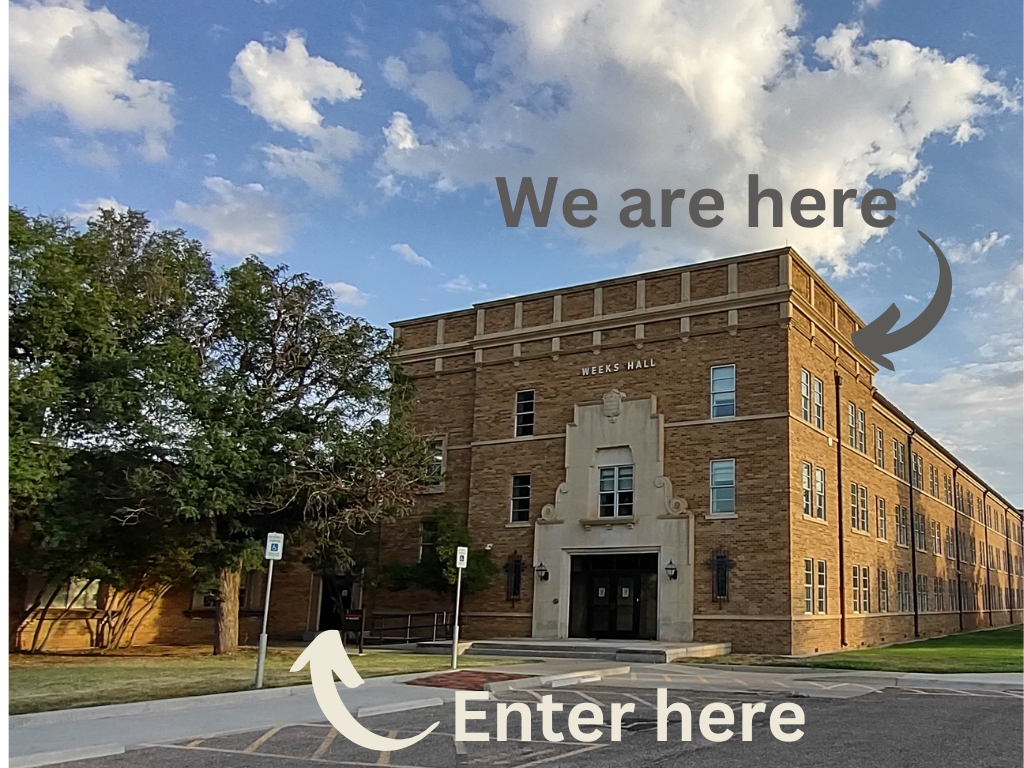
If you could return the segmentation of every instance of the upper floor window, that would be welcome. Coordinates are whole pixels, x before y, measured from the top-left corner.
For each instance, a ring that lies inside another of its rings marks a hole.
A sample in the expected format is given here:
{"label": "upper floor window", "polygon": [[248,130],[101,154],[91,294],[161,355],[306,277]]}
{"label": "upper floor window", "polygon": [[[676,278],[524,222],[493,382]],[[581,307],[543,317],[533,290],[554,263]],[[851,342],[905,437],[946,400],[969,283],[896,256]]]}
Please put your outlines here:
{"label": "upper floor window", "polygon": [[817,378],[813,378],[813,420],[814,426],[820,429],[824,429],[824,410],[823,381]]}
{"label": "upper floor window", "polygon": [[955,488],[956,494],[956,502],[955,507],[957,511],[964,512],[964,503],[963,486],[960,484],[956,484]]}
{"label": "upper floor window", "polygon": [[724,366],[716,366],[711,368],[711,414],[712,418],[735,416],[735,396],[736,392],[735,365],[726,365]]}
{"label": "upper floor window", "polygon": [[848,425],[848,442],[850,447],[857,448],[857,443],[856,427],[857,425],[857,408],[853,402],[848,402],[848,410],[847,417]]}
{"label": "upper floor window", "polygon": [[952,488],[951,481],[949,475],[943,474],[943,492],[945,503],[949,505],[953,505]]}
{"label": "upper floor window", "polygon": [[599,468],[599,517],[633,516],[633,490],[634,466],[628,466],[603,467]]}
{"label": "upper floor window", "polygon": [[520,390],[516,394],[515,427],[515,437],[532,436],[534,432],[535,408],[535,390]]}
{"label": "upper floor window", "polygon": [[814,514],[817,519],[826,520],[826,494],[825,469],[820,467],[815,467],[814,472],[815,509]]}
{"label": "upper floor window", "polygon": [[911,482],[913,487],[919,490],[923,490],[923,458],[918,454],[912,452],[911,457],[912,461],[911,474]]}
{"label": "upper floor window", "polygon": [[857,411],[856,437],[857,443],[856,447],[860,452],[865,453],[867,452],[866,443],[866,420],[864,410],[858,408]]}
{"label": "upper floor window", "polygon": [[445,460],[445,444],[446,442],[444,438],[435,438],[430,441],[429,446],[430,456],[427,468],[428,477],[438,481],[443,477]]}
{"label": "upper floor window", "polygon": [[731,459],[712,460],[710,470],[710,514],[735,514],[735,460]]}
{"label": "upper floor window", "polygon": [[512,484],[510,522],[528,522],[530,518],[531,474],[518,474],[512,476]]}
{"label": "upper floor window", "polygon": [[939,498],[938,479],[939,475],[938,470],[934,465],[929,465],[929,494],[936,498]]}
{"label": "upper floor window", "polygon": [[800,375],[800,398],[801,418],[807,421],[811,421],[811,374],[806,370],[802,369]]}
{"label": "upper floor window", "polygon": [[884,433],[882,429],[878,427],[875,427],[875,459],[876,465],[883,470],[885,466]]}
{"label": "upper floor window", "polygon": [[805,462],[802,465],[802,512],[804,516],[812,517],[813,511],[812,471],[812,464]]}
{"label": "upper floor window", "polygon": [[876,534],[878,539],[887,539],[887,524],[886,503],[885,499],[876,496]]}
{"label": "upper floor window", "polygon": [[893,471],[895,475],[901,479],[906,480],[905,453],[905,445],[901,442],[894,438],[892,442],[893,448]]}
{"label": "upper floor window", "polygon": [[967,501],[966,510],[967,516],[973,518],[974,516],[974,499],[972,491],[967,491],[966,498],[967,496]]}

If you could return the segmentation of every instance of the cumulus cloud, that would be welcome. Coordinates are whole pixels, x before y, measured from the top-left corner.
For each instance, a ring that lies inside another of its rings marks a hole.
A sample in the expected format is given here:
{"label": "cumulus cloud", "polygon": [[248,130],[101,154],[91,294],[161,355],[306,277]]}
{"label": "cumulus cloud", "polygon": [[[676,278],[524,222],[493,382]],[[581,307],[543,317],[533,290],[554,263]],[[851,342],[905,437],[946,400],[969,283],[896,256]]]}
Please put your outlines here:
{"label": "cumulus cloud", "polygon": [[987,235],[967,243],[954,238],[936,240],[950,261],[954,263],[976,263],[985,257],[991,249],[1003,246],[1010,238],[1010,234],[1003,234],[993,231]]}
{"label": "cumulus cloud", "polygon": [[401,57],[388,57],[383,66],[383,72],[386,80],[391,86],[404,91],[421,101],[432,115],[444,119],[453,117],[461,113],[472,101],[472,92],[453,72],[451,66],[451,52],[446,42],[440,36],[420,33],[416,44],[404,52]]}
{"label": "cumulus cloud", "polygon": [[252,40],[238,53],[230,71],[232,94],[235,101],[266,121],[276,130],[290,132],[299,139],[300,147],[286,147],[270,143],[262,147],[267,169],[276,176],[299,178],[317,191],[328,193],[337,189],[339,163],[349,158],[360,148],[359,134],[344,127],[327,125],[317,106],[318,102],[343,102],[362,97],[362,82],[356,74],[323,58],[309,55],[303,36],[291,31],[286,36],[282,50]]}
{"label": "cumulus cloud", "polygon": [[456,277],[446,282],[441,286],[444,290],[455,293],[459,293],[472,292],[476,290],[486,290],[488,286],[484,283],[475,283],[464,275],[461,274]]}
{"label": "cumulus cloud", "polygon": [[68,217],[73,223],[84,224],[91,218],[97,216],[100,211],[106,209],[112,209],[116,212],[123,213],[128,211],[128,206],[121,203],[114,198],[106,197],[99,197],[89,201],[77,203],[75,209],[67,212]]}
{"label": "cumulus cloud", "polygon": [[206,231],[205,244],[213,250],[224,254],[243,255],[255,254],[270,255],[281,253],[289,246],[289,218],[277,209],[266,190],[258,183],[237,185],[227,179],[215,176],[205,178],[203,182],[209,202],[198,204],[190,204],[179,200],[174,203],[173,215],[181,221],[197,226]]}
{"label": "cumulus cloud", "polygon": [[52,0],[48,2],[12,3],[9,7],[9,59],[14,111],[24,114],[48,110],[62,113],[76,128],[88,134],[106,131],[138,135],[141,139],[140,151],[149,160],[161,160],[167,156],[167,140],[175,124],[169,105],[175,91],[170,83],[138,77],[133,68],[147,55],[149,39],[146,31],[131,21],[123,20],[104,7],[92,11],[82,0]]}
{"label": "cumulus cloud", "polygon": [[414,265],[426,267],[432,267],[431,262],[417,253],[409,244],[403,243],[396,243],[391,246],[391,250],[401,256],[403,260]]}
{"label": "cumulus cloud", "polygon": [[334,282],[326,284],[334,293],[336,302],[343,305],[355,307],[361,307],[366,305],[369,297],[355,286],[344,282]]}
{"label": "cumulus cloud", "polygon": [[[860,194],[875,186],[888,186],[909,201],[928,176],[920,151],[930,139],[963,143],[980,135],[983,117],[1018,107],[1014,94],[969,56],[949,60],[939,52],[897,39],[867,39],[859,24],[840,25],[814,42],[810,61],[801,55],[799,31],[802,9],[795,0],[725,0],[715,3],[656,1],[624,4],[589,0],[482,0],[482,8],[503,31],[486,38],[489,48],[468,89],[470,97],[447,101],[423,86],[429,73],[455,78],[441,48],[428,38],[384,68],[389,80],[423,102],[429,113],[420,125],[397,111],[384,129],[386,144],[377,164],[381,176],[424,180],[444,189],[481,185],[494,193],[494,176],[507,176],[514,192],[521,176],[560,177],[552,226],[561,226],[559,208],[563,194],[578,186],[594,190],[599,200],[598,222],[591,228],[571,231],[590,246],[607,251],[629,245],[646,255],[645,267],[778,246],[787,241],[813,262],[843,276],[850,270],[850,257],[867,241],[886,232],[866,225],[850,206],[843,227],[802,228],[793,224],[787,209],[782,228],[764,226],[768,203],[762,204],[762,227],[747,227],[747,176],[758,172],[761,185],[779,189],[787,202],[796,191],[809,187],[824,191],[831,207],[831,190],[853,188]],[[672,227],[626,229],[618,221],[622,192],[633,187],[686,189],[715,188],[725,195],[724,223],[706,231],[691,224],[681,204]]]}

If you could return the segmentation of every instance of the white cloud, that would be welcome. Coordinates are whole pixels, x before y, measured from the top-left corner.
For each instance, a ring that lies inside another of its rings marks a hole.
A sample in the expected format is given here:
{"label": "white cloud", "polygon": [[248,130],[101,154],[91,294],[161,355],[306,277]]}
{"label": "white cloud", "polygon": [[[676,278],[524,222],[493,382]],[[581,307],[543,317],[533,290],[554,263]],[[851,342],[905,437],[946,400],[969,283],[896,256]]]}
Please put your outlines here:
{"label": "white cloud", "polygon": [[137,134],[141,137],[141,151],[148,160],[161,160],[167,156],[167,141],[174,125],[169,103],[175,91],[170,83],[137,77],[133,68],[147,55],[149,39],[145,30],[132,22],[120,19],[105,7],[93,11],[81,0],[52,0],[48,2],[11,3],[9,7],[9,47],[10,79],[14,89],[14,109],[24,114],[51,109],[63,113],[76,128],[88,134],[104,131]]}
{"label": "white cloud", "polygon": [[471,292],[477,290],[486,290],[487,285],[483,283],[474,284],[472,280],[461,274],[441,285],[444,290],[451,292]]}
{"label": "white cloud", "polygon": [[417,253],[409,244],[403,243],[396,243],[391,246],[391,250],[399,255],[407,262],[414,265],[428,267],[432,267],[431,262]]}
{"label": "white cloud", "polygon": [[122,204],[114,198],[100,197],[89,201],[77,203],[74,210],[68,212],[68,217],[72,222],[82,224],[86,223],[91,218],[97,216],[101,209],[112,209],[116,212],[121,213],[127,212],[128,206]]}
{"label": "white cloud", "polygon": [[1024,288],[1024,266],[1019,261],[1004,278],[970,290],[969,294],[977,298],[990,298],[1003,304],[1019,306]]}
{"label": "white cloud", "polygon": [[954,263],[974,263],[980,261],[993,248],[1003,246],[1010,238],[1009,234],[1000,235],[998,232],[994,231],[969,243],[965,243],[954,238],[944,239],[940,238],[936,241],[950,261]]}
{"label": "white cloud", "polygon": [[[573,187],[590,188],[599,198],[598,224],[571,232],[600,251],[630,246],[677,262],[792,243],[808,260],[846,275],[850,258],[867,240],[883,236],[885,230],[870,228],[849,205],[844,227],[801,228],[793,224],[786,205],[783,228],[765,227],[769,203],[762,203],[760,228],[747,227],[747,175],[758,172],[761,185],[779,189],[787,202],[797,190],[810,187],[825,192],[831,217],[832,188],[854,188],[861,194],[883,179],[909,201],[928,176],[920,154],[926,142],[944,137],[958,143],[979,136],[982,117],[1018,107],[1014,95],[968,56],[949,61],[938,52],[897,39],[867,39],[858,25],[841,25],[813,44],[815,61],[803,61],[798,30],[803,10],[795,0],[724,0],[714,3],[653,1],[618,3],[595,0],[483,0],[483,8],[504,31],[486,39],[490,50],[475,73],[470,100],[456,117],[446,117],[435,96],[422,91],[419,78],[431,72],[450,73],[447,59],[425,56],[414,66],[403,58],[385,69],[390,79],[424,102],[430,114],[415,127],[404,112],[392,114],[378,173],[424,180],[443,190],[478,185],[495,195],[495,176],[508,176],[514,193],[520,177],[560,177],[551,225],[561,227],[561,197]],[[706,231],[690,223],[685,204],[676,204],[673,226],[630,229],[619,224],[620,193],[633,187],[687,189],[687,198],[700,187],[718,188],[725,197],[724,223]]]}
{"label": "white cloud", "polygon": [[206,177],[203,182],[211,202],[203,204],[190,204],[177,200],[172,211],[176,218],[199,227],[206,231],[205,245],[215,251],[237,255],[282,253],[289,245],[289,219],[274,206],[267,191],[258,183],[237,185],[221,177]]}
{"label": "white cloud", "polygon": [[335,299],[339,304],[356,307],[361,307],[366,305],[369,297],[361,291],[355,286],[344,282],[333,282],[326,285],[335,293]]}
{"label": "white cloud", "polygon": [[68,161],[99,170],[111,170],[117,166],[118,161],[112,150],[98,140],[93,139],[79,140],[69,137],[55,137],[53,141]]}
{"label": "white cloud", "polygon": [[393,87],[405,91],[425,104],[431,114],[442,119],[454,117],[466,109],[472,101],[472,92],[453,72],[451,66],[451,53],[447,44],[440,37],[420,32],[416,45],[405,51],[401,57],[389,57],[382,66],[386,81]]}
{"label": "white cloud", "polygon": [[339,163],[351,157],[360,148],[359,134],[341,126],[324,125],[324,115],[316,107],[320,101],[332,103],[362,98],[361,79],[354,73],[323,58],[309,55],[304,39],[296,31],[286,34],[283,50],[254,41],[248,43],[236,57],[230,72],[234,100],[266,121],[275,129],[295,134],[303,146],[292,148],[271,144],[263,145],[266,166],[273,175],[299,178],[316,190],[327,193],[336,190]]}

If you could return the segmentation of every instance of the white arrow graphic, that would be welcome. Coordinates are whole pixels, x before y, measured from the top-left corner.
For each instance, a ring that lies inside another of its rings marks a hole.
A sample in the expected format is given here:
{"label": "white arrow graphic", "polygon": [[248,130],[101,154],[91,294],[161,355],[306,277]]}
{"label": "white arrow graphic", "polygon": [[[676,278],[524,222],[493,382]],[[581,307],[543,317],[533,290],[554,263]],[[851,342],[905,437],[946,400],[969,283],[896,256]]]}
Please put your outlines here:
{"label": "white arrow graphic", "polygon": [[315,697],[323,713],[338,732],[354,743],[365,748],[382,752],[393,752],[412,745],[420,741],[438,726],[438,721],[416,736],[404,739],[393,739],[381,736],[363,727],[350,713],[343,702],[334,682],[334,672],[346,687],[354,688],[363,684],[363,680],[350,661],[338,630],[331,630],[319,634],[307,647],[292,666],[290,672],[301,671],[308,663]]}

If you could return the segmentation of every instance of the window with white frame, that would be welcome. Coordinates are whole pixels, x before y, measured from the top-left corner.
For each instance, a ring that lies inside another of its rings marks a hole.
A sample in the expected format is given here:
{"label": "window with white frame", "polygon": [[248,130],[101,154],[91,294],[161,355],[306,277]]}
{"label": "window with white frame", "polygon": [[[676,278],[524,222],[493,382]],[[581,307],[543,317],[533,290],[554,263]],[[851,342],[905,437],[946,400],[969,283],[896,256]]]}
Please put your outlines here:
{"label": "window with white frame", "polygon": [[884,434],[883,430],[879,427],[875,427],[875,463],[879,468],[884,469],[885,465]]}
{"label": "window with white frame", "polygon": [[973,519],[974,517],[974,497],[972,492],[969,489],[966,494],[966,512],[967,516]]}
{"label": "window with white frame", "polygon": [[857,408],[857,420],[856,431],[857,443],[856,448],[862,453],[867,453],[866,442],[866,419],[864,409]]}
{"label": "window with white frame", "polygon": [[937,521],[933,520],[929,522],[929,529],[931,541],[931,548],[932,554],[938,555],[942,554],[941,524]]}
{"label": "window with white frame", "polygon": [[859,565],[852,565],[852,587],[853,613],[857,614],[861,612],[861,569]]}
{"label": "window with white frame", "polygon": [[909,546],[910,528],[908,507],[896,505],[895,509],[896,519],[896,542],[898,546]]}
{"label": "window with white frame", "polygon": [[888,573],[886,569],[879,570],[878,578],[879,600],[879,611],[884,613],[889,611],[889,596]]}
{"label": "window with white frame", "polygon": [[510,522],[528,522],[530,518],[531,474],[517,474],[512,476],[511,504],[510,513]]}
{"label": "window with white frame", "polygon": [[923,490],[923,458],[918,454],[912,452],[911,456],[912,462],[911,482],[913,487],[919,490]]}
{"label": "window with white frame", "polygon": [[887,521],[886,500],[880,497],[876,497],[876,536],[880,539],[887,539]]}
{"label": "window with white frame", "polygon": [[710,515],[730,515],[735,513],[735,459],[724,459],[711,461],[710,468]]}
{"label": "window with white frame", "polygon": [[813,384],[813,422],[816,427],[820,429],[824,429],[824,407],[823,384],[822,380],[814,377]]}
{"label": "window with white frame", "polygon": [[865,566],[861,566],[861,612],[865,614],[870,613],[870,582],[869,567]]}
{"label": "window with white frame", "polygon": [[807,462],[803,462],[801,473],[802,495],[802,512],[804,516],[811,517],[813,513],[812,465]]}
{"label": "window with white frame", "polygon": [[633,492],[634,466],[625,466],[603,467],[599,468],[599,517],[627,517],[633,515]]}
{"label": "window with white frame", "polygon": [[822,615],[827,613],[827,562],[819,560],[817,563],[817,612]]}
{"label": "window with white frame", "polygon": [[911,574],[906,572],[897,571],[897,586],[898,608],[899,612],[909,612],[911,609],[911,595],[910,591],[911,585]]}
{"label": "window with white frame", "polygon": [[528,436],[534,435],[535,416],[535,391],[531,389],[518,391],[516,395],[515,418],[515,437]]}
{"label": "window with white frame", "polygon": [[893,439],[892,443],[893,447],[893,471],[896,476],[901,479],[906,480],[905,453],[905,445],[896,439]]}
{"label": "window with white frame", "polygon": [[929,494],[938,499],[939,495],[939,481],[938,483],[939,474],[938,469],[933,465],[929,465]]}
{"label": "window with white frame", "polygon": [[932,605],[934,611],[941,611],[945,610],[945,590],[943,580],[937,577],[933,577],[933,601]]}
{"label": "window with white frame", "polygon": [[956,579],[948,579],[947,584],[947,596],[949,609],[953,611],[959,610],[959,604],[958,602],[959,596]]}
{"label": "window with white frame", "polygon": [[869,528],[868,515],[868,492],[865,486],[858,485],[857,483],[850,483],[850,497],[851,527],[855,530],[859,530],[867,532]]}
{"label": "window with white frame", "polygon": [[956,496],[956,500],[955,507],[957,511],[962,512],[964,511],[964,504],[963,487],[961,484],[957,483],[955,487]]}
{"label": "window with white frame", "polygon": [[946,526],[945,529],[945,552],[947,559],[955,559],[954,540],[954,532],[950,527]]}
{"label": "window with white frame", "polygon": [[926,535],[925,516],[919,513],[915,513],[913,522],[914,530],[914,545],[916,550],[922,552],[926,552]]}
{"label": "window with white frame", "polygon": [[804,610],[805,614],[812,614],[814,609],[814,561],[811,559],[804,559]]}
{"label": "window with white frame", "polygon": [[806,421],[810,421],[812,409],[811,392],[811,374],[806,370],[802,369],[800,373],[800,406],[801,418]]}
{"label": "window with white frame", "polygon": [[711,417],[716,418],[736,416],[736,387],[735,364],[711,367]]}
{"label": "window with white frame", "polygon": [[826,492],[825,469],[817,466],[814,471],[815,507],[815,518],[822,520],[826,520]]}
{"label": "window with white frame", "polygon": [[943,497],[946,504],[951,505],[953,504],[952,485],[949,475],[943,474]]}
{"label": "window with white frame", "polygon": [[865,486],[859,486],[860,529],[865,532],[869,532],[868,494],[868,492]]}
{"label": "window with white frame", "polygon": [[921,612],[927,612],[930,610],[929,605],[929,599],[928,576],[918,574],[917,579],[916,587],[917,595],[917,609]]}
{"label": "window with white frame", "polygon": [[848,443],[850,447],[857,448],[857,408],[853,402],[848,402],[847,416],[848,428]]}

